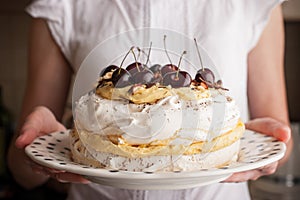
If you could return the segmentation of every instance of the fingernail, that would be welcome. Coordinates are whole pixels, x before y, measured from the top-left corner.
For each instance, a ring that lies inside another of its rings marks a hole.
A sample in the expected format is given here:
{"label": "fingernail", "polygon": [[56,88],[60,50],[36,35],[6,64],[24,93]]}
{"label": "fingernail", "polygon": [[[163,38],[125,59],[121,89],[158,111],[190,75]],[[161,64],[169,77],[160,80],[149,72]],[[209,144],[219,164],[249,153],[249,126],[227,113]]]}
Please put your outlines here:
{"label": "fingernail", "polygon": [[56,169],[48,168],[48,172],[49,171],[52,173],[63,173],[67,171],[63,170],[60,170]]}
{"label": "fingernail", "polygon": [[287,126],[281,126],[279,130],[275,132],[275,137],[278,138],[284,142],[290,141],[289,140],[291,136],[291,129]]}
{"label": "fingernail", "polygon": [[88,184],[92,182],[86,179],[85,178],[82,182],[84,184]]}
{"label": "fingernail", "polygon": [[19,148],[22,148],[22,145],[23,135],[19,135],[16,140],[15,142],[15,146]]}
{"label": "fingernail", "polygon": [[[291,136],[291,128],[287,126],[286,125],[283,129],[287,132],[285,133],[288,133],[289,137]],[[289,139],[289,138],[288,137],[288,139]]]}
{"label": "fingernail", "polygon": [[60,179],[57,179],[57,181],[59,181],[61,183],[70,183],[68,181]]}
{"label": "fingernail", "polygon": [[88,184],[92,182],[85,177],[87,176],[83,176],[82,179],[81,183],[86,184]]}

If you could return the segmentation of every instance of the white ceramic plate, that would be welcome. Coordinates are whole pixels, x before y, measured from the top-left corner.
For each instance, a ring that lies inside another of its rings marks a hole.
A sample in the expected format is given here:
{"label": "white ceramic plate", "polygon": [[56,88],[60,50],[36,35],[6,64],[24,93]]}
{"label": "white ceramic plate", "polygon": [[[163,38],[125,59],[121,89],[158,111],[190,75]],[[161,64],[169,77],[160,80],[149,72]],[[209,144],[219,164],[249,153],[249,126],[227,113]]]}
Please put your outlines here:
{"label": "white ceramic plate", "polygon": [[247,130],[241,140],[241,147],[238,161],[222,168],[202,169],[198,171],[188,172],[156,172],[152,173],[138,172],[133,172],[105,169],[99,169],[73,162],[70,158],[69,139],[69,131],[63,132],[57,132],[37,138],[31,144],[26,147],[25,151],[30,158],[41,165],[74,173],[83,175],[88,179],[94,182],[105,185],[129,189],[182,189],[211,184],[224,180],[233,173],[254,169],[271,163],[281,159],[284,155],[286,147],[285,144],[272,137],[250,131]]}

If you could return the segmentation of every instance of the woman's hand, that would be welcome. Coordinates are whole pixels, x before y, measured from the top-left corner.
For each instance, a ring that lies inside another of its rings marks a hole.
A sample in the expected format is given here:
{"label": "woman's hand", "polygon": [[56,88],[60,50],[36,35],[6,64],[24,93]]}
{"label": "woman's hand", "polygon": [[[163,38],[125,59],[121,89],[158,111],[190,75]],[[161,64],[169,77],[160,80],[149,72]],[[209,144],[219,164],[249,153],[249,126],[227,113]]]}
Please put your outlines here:
{"label": "woman's hand", "polygon": [[36,138],[43,135],[53,132],[58,131],[65,131],[66,129],[62,124],[58,122],[52,112],[47,108],[43,106],[40,106],[35,108],[33,112],[27,117],[21,129],[19,137],[17,138],[15,143],[18,148],[23,148],[29,144]]}
{"label": "woman's hand", "polygon": [[[291,135],[291,132],[290,127],[274,119],[270,118],[258,118],[253,120],[252,120],[245,124],[247,129],[259,132],[268,135],[272,136],[283,142],[287,143],[290,139]],[[255,180],[262,176],[267,175],[273,174],[276,170],[278,165],[278,161],[268,165],[255,169],[243,172],[235,173],[223,182],[242,182],[250,180]]]}
{"label": "woman's hand", "polygon": [[[23,148],[32,142],[36,138],[43,135],[51,133],[57,131],[64,131],[67,129],[59,122],[58,122],[52,112],[46,107],[42,106],[35,108],[33,112],[27,117],[23,126],[21,130],[20,136],[16,140],[15,145],[19,148]],[[51,177],[56,179],[61,182],[71,182],[88,183],[89,181],[85,179],[81,176],[63,171],[44,167],[33,162],[34,161],[28,161],[29,164],[36,173],[43,174]]]}

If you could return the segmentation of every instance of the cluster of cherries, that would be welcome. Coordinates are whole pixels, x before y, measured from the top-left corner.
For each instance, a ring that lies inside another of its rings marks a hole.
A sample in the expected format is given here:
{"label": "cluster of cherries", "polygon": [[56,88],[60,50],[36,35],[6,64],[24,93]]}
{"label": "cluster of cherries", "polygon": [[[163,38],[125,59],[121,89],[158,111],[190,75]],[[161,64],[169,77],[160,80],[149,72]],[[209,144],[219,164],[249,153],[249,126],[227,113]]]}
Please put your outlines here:
{"label": "cluster of cherries", "polygon": [[[196,73],[194,80],[193,80],[188,72],[180,70],[180,65],[183,55],[186,54],[186,51],[183,52],[180,58],[178,66],[174,65],[171,61],[167,51],[165,42],[166,36],[164,38],[164,43],[165,51],[170,63],[163,66],[159,64],[156,64],[149,67],[147,64],[148,63],[151,50],[151,43],[150,45],[147,62],[143,64],[137,61],[136,57],[133,51],[134,47],[131,48],[125,56],[120,66],[110,65],[101,71],[100,76],[103,77],[108,73],[112,73],[111,79],[107,79],[104,81],[112,81],[112,82],[116,88],[121,88],[132,85],[138,85],[143,84],[149,87],[159,82],[162,86],[170,86],[174,88],[189,87],[192,81],[197,84],[203,83],[209,87],[218,88],[222,88],[221,85],[222,84],[220,80],[215,83],[215,77],[212,71],[207,68],[203,68],[201,58],[197,44],[196,39],[195,41],[202,68]],[[123,62],[130,52],[134,55],[135,61],[124,69],[122,66]],[[101,85],[103,80],[98,84]]]}

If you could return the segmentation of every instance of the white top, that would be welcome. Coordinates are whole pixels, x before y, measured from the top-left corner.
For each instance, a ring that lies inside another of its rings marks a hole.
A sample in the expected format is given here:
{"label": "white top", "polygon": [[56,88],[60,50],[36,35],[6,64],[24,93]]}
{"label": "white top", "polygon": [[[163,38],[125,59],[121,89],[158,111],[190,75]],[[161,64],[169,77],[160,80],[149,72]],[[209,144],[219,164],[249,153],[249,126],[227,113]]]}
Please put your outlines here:
{"label": "white top", "polygon": [[[225,86],[230,89],[231,93],[241,110],[243,120],[248,120],[247,87],[247,57],[249,52],[256,44],[267,22],[271,9],[284,0],[192,0],[188,1],[176,0],[142,0],[136,1],[110,0],[36,0],[26,9],[31,16],[46,19],[52,35],[73,68],[76,72],[84,59],[95,46],[109,37],[125,31],[146,27],[167,29],[179,32],[197,40],[213,60],[216,66]],[[225,195],[227,199],[250,199],[246,183],[227,184],[215,184],[203,187],[185,190],[169,191],[150,191],[124,190],[93,184],[86,185],[72,184],[69,199],[153,199],[224,199]]]}

